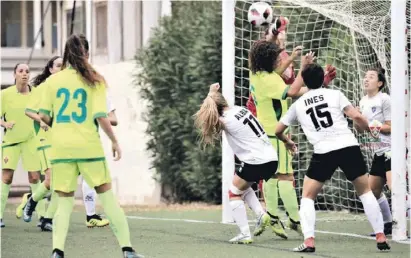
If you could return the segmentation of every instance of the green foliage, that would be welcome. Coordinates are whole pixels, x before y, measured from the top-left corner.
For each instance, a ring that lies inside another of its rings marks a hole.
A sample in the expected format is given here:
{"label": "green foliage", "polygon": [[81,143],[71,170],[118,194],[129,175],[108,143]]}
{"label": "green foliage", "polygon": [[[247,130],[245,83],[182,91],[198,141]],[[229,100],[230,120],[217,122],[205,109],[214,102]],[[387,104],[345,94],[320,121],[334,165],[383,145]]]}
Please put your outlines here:
{"label": "green foliage", "polygon": [[219,146],[202,150],[197,143],[198,135],[193,125],[193,114],[197,111],[208,91],[208,85],[214,82],[221,82],[221,51],[222,46],[221,31],[221,2],[177,2],[173,1],[173,16],[161,19],[160,26],[153,31],[153,35],[145,48],[136,55],[138,71],[135,76],[135,85],[140,91],[143,99],[147,101],[147,109],[146,118],[148,125],[147,132],[150,138],[147,148],[153,155],[153,166],[157,172],[157,178],[166,189],[171,189],[170,194],[164,197],[171,201],[203,201],[217,203],[221,202],[221,150]]}

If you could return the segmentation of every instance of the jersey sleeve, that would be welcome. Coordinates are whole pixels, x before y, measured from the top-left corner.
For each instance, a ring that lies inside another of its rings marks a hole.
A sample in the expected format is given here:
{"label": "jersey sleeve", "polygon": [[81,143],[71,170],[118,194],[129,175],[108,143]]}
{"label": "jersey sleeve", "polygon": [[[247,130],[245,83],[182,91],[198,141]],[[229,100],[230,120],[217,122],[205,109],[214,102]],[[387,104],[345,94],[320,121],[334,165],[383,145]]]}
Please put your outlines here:
{"label": "jersey sleeve", "polygon": [[95,89],[93,92],[92,109],[92,113],[93,119],[96,119],[102,117],[107,117],[108,110],[107,107],[107,94],[105,84],[99,84]]}
{"label": "jersey sleeve", "polygon": [[339,100],[340,110],[342,110],[346,107],[353,104],[351,104],[351,103],[344,94],[340,91],[339,92],[339,97],[338,95]]}
{"label": "jersey sleeve", "polygon": [[280,122],[287,126],[289,126],[293,124],[297,121],[297,114],[296,107],[296,103],[292,104],[286,114],[281,118]]}
{"label": "jersey sleeve", "polygon": [[382,100],[382,110],[385,122],[386,121],[391,121],[391,100],[389,95],[385,94],[384,93]]}
{"label": "jersey sleeve", "polygon": [[289,87],[289,86],[286,85],[282,78],[278,75],[276,75],[275,79],[271,81],[270,82],[265,88],[264,91],[267,96],[272,99],[279,99],[286,100]]}
{"label": "jersey sleeve", "polygon": [[42,87],[43,87],[40,99],[39,109],[38,112],[41,113],[51,116],[53,108],[53,99],[52,88],[49,86],[48,81],[47,79],[46,82],[43,83]]}
{"label": "jersey sleeve", "polygon": [[27,112],[38,113],[39,109],[40,101],[42,96],[41,95],[41,90],[42,88],[37,87],[33,92],[30,97],[28,103],[27,101],[26,110]]}
{"label": "jersey sleeve", "polygon": [[6,91],[5,90],[1,90],[3,91],[0,91],[1,99],[1,117],[3,117],[5,115],[6,111],[6,99],[5,95]]}

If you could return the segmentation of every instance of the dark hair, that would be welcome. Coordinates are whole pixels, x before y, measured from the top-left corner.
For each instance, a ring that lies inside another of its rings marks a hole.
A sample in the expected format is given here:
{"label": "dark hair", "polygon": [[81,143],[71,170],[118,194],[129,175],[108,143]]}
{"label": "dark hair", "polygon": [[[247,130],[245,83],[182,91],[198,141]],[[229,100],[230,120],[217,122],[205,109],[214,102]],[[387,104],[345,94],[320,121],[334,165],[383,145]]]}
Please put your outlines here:
{"label": "dark hair", "polygon": [[303,80],[306,86],[310,89],[316,89],[320,88],[323,84],[324,80],[324,72],[323,68],[319,65],[315,63],[313,63],[307,65],[302,72],[302,74]]}
{"label": "dark hair", "polygon": [[368,70],[369,71],[373,71],[377,73],[378,77],[378,82],[382,82],[382,86],[380,86],[378,90],[381,91],[386,85],[385,69],[383,68],[373,68]]}
{"label": "dark hair", "polygon": [[59,58],[61,57],[59,56],[54,56],[48,61],[41,74],[37,75],[32,81],[32,85],[35,86],[37,86],[44,82],[47,78],[51,75],[50,70],[54,65],[54,61]]}
{"label": "dark hair", "polygon": [[274,71],[276,67],[279,54],[280,54],[281,50],[275,43],[264,40],[258,40],[253,44],[249,54],[249,68],[253,74],[258,72],[263,71],[270,73]]}
{"label": "dark hair", "polygon": [[87,59],[87,57],[89,50],[89,43],[84,35],[71,35],[66,42],[63,59],[63,65],[62,69],[66,68],[69,65],[78,72],[86,83],[90,86],[95,86],[97,83],[104,82],[104,78],[92,68]]}
{"label": "dark hair", "polygon": [[[15,66],[13,72],[14,70],[14,74],[16,74],[16,71],[19,65],[24,64],[28,66],[29,68],[29,65],[25,63],[17,63]],[[16,80],[14,82],[16,85]]]}

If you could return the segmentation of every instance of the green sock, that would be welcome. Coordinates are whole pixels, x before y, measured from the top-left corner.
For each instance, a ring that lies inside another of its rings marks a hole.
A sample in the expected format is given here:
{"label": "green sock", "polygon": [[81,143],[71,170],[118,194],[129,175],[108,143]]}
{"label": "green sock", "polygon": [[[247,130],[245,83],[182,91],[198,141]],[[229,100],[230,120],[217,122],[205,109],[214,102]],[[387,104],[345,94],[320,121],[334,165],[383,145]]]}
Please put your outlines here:
{"label": "green sock", "polygon": [[119,205],[111,189],[105,193],[99,194],[99,198],[101,201],[106,216],[110,223],[110,225],[121,247],[131,247],[130,236],[129,228],[128,223],[123,210]]}
{"label": "green sock", "polygon": [[298,205],[297,198],[294,186],[292,181],[283,181],[283,180],[278,182],[279,193],[284,205],[290,219],[294,221],[295,222],[299,222],[300,220],[298,210]]}
{"label": "green sock", "polygon": [[0,217],[2,220],[4,213],[5,209],[9,194],[10,189],[10,185],[6,184],[2,182],[1,185],[1,212]]}
{"label": "green sock", "polygon": [[278,179],[272,179],[263,182],[264,200],[265,198],[266,208],[268,213],[272,216],[278,216],[278,189],[277,187]]}
{"label": "green sock", "polygon": [[54,216],[56,212],[58,201],[58,194],[53,191],[52,192],[52,193],[49,205],[46,212],[45,217],[46,218],[53,219]]}
{"label": "green sock", "polygon": [[30,184],[31,191],[32,195],[35,193],[37,189],[41,184],[39,181],[38,183],[34,184]]}
{"label": "green sock", "polygon": [[38,202],[42,200],[46,195],[49,191],[49,189],[47,189],[44,183],[44,182],[40,184],[33,193],[32,197],[35,202]]}
{"label": "green sock", "polygon": [[56,212],[53,219],[53,249],[58,249],[64,251],[65,242],[67,235],[70,222],[70,217],[73,209],[74,203],[74,197],[63,197],[59,196],[57,200],[58,201],[57,208]]}
{"label": "green sock", "polygon": [[44,183],[39,183],[35,184],[31,184],[30,186],[32,191],[32,197],[34,201],[38,202],[38,203],[35,210],[37,214],[38,218],[44,217],[45,216],[46,208],[46,203],[44,199],[43,201],[43,198],[47,193],[49,190],[45,187]]}

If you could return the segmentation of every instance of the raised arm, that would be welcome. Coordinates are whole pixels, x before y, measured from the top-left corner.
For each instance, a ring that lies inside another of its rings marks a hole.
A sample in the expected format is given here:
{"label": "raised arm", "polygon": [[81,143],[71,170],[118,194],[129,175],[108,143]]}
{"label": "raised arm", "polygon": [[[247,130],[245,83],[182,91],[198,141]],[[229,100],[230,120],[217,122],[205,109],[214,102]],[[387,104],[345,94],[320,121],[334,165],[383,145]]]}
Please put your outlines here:
{"label": "raised arm", "polygon": [[307,54],[302,56],[301,59],[301,64],[300,69],[295,81],[291,84],[288,90],[287,95],[289,97],[296,98],[300,96],[301,96],[309,90],[305,86],[303,89],[304,82],[302,76],[302,72],[306,65],[312,63],[315,59],[314,53],[311,51]]}

